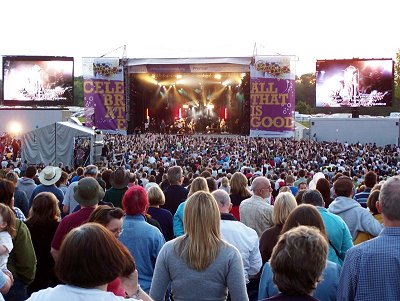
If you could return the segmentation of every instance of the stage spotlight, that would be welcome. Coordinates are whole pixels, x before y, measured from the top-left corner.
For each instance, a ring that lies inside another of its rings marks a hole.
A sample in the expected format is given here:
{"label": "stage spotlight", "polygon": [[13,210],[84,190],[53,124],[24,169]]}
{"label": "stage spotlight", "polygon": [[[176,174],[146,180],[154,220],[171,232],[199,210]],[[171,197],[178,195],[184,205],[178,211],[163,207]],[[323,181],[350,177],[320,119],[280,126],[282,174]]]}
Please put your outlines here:
{"label": "stage spotlight", "polygon": [[21,133],[22,129],[22,127],[21,123],[20,123],[16,121],[13,121],[8,124],[8,126],[9,132],[17,136]]}
{"label": "stage spotlight", "polygon": [[185,109],[188,109],[190,107],[186,104],[185,103],[182,107]]}
{"label": "stage spotlight", "polygon": [[214,77],[215,79],[220,80],[221,78],[221,74],[215,74]]}
{"label": "stage spotlight", "polygon": [[183,75],[180,74],[176,75],[177,80],[178,79],[181,79],[183,77],[181,76]]}
{"label": "stage spotlight", "polygon": [[157,77],[155,76],[157,75],[153,74],[150,76],[154,79]]}
{"label": "stage spotlight", "polygon": [[207,107],[209,109],[214,109],[214,105],[212,104],[207,104],[206,108]]}

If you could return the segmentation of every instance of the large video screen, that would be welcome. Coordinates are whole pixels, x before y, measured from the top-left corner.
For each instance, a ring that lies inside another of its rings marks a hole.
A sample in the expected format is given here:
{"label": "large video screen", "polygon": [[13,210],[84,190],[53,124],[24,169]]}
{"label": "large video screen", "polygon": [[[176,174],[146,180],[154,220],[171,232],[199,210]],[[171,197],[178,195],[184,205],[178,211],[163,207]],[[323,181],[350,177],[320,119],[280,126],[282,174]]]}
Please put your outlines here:
{"label": "large video screen", "polygon": [[362,107],[385,106],[391,106],[393,97],[393,84],[394,80],[393,76],[394,65],[392,59],[352,59],[350,60],[318,60],[316,66],[316,107]]}
{"label": "large video screen", "polygon": [[72,57],[20,56],[3,56],[3,97],[4,105],[17,106],[40,106],[44,105],[49,106],[73,105],[74,95],[74,62]]}

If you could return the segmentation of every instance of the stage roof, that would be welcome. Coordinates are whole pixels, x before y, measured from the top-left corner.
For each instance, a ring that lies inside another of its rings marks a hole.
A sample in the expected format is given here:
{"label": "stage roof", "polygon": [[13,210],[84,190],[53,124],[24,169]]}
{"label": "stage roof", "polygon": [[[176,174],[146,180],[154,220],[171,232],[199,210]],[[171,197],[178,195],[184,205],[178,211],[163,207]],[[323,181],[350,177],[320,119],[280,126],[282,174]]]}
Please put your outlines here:
{"label": "stage roof", "polygon": [[128,60],[128,66],[149,65],[163,65],[165,64],[172,65],[189,64],[187,65],[196,64],[231,64],[246,65],[250,65],[252,57],[204,57],[202,58],[134,58]]}

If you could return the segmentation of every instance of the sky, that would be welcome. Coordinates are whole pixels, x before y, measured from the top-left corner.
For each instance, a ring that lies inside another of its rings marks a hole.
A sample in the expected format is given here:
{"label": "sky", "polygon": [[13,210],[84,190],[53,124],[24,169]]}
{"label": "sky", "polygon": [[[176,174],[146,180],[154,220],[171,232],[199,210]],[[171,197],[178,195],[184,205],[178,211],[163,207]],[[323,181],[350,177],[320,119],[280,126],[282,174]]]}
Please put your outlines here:
{"label": "sky", "polygon": [[370,1],[372,0],[299,1],[245,0],[247,1],[225,0],[180,1],[176,0],[140,0],[136,1],[124,0],[88,0],[76,1],[21,0],[2,2],[0,45],[0,55],[38,55],[73,56],[75,61],[75,75],[81,75],[81,57],[98,57],[104,55],[111,57],[122,57],[125,44],[128,58],[231,57],[240,57],[256,55],[293,55],[296,59],[296,75],[315,72],[316,59],[387,58],[395,59],[396,53],[400,48],[400,27],[398,23],[400,8],[400,1],[392,0]]}

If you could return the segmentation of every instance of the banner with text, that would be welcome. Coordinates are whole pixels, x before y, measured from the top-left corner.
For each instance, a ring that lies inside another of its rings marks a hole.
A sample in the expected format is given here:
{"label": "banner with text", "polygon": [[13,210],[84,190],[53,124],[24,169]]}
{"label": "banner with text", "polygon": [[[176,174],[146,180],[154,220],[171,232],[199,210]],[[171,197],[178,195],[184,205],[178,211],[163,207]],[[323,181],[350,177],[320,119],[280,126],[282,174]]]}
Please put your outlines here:
{"label": "banner with text", "polygon": [[294,136],[294,121],[295,99],[295,69],[293,56],[256,56],[254,64],[250,66],[250,136],[255,137],[288,138]]}
{"label": "banner with text", "polygon": [[104,130],[125,131],[127,127],[126,116],[126,107],[124,93],[124,77],[122,65],[120,66],[118,58],[83,58],[83,81],[84,101],[86,125],[90,127],[94,126],[99,129]]}

